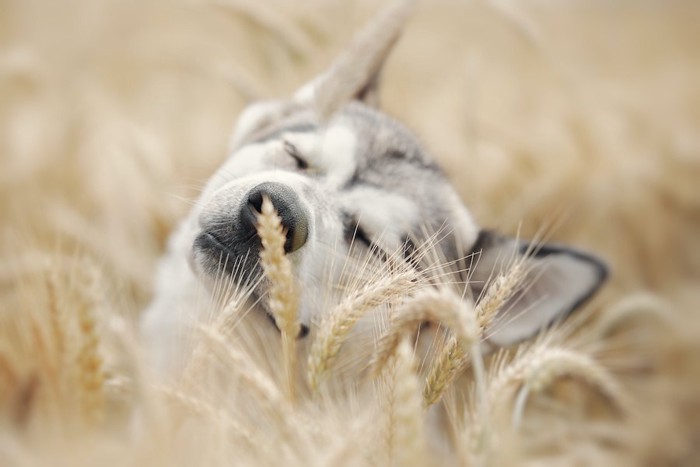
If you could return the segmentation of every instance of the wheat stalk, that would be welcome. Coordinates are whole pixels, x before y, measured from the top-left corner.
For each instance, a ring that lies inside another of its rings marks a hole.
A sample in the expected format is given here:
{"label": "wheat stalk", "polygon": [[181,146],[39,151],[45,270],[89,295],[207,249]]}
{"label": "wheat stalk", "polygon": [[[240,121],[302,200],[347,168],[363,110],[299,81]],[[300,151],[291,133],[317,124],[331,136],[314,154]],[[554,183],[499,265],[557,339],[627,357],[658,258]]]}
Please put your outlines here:
{"label": "wheat stalk", "polygon": [[184,392],[168,387],[157,387],[156,390],[172,401],[177,402],[180,406],[193,413],[207,420],[213,421],[216,423],[222,423],[224,427],[240,438],[245,441],[249,448],[255,448],[257,445],[251,432],[244,427],[229,416],[226,411],[216,407],[211,404]]}
{"label": "wheat stalk", "polygon": [[412,348],[407,337],[403,337],[396,347],[393,356],[393,361],[389,391],[391,399],[388,409],[388,423],[387,430],[388,452],[391,465],[403,466],[424,465],[425,457],[425,439],[423,427],[423,405],[420,393],[420,384],[414,368],[414,360]]}
{"label": "wheat stalk", "polygon": [[[187,360],[185,368],[183,372],[183,380],[195,384],[202,376],[202,372],[210,355],[208,352],[210,343],[207,339],[201,340],[195,340],[192,344],[192,352]],[[237,297],[233,297],[219,309],[217,309],[218,315],[209,329],[220,335],[226,343],[225,334],[236,325],[234,317],[239,314],[241,303]],[[198,329],[202,324],[192,323],[192,329]]]}
{"label": "wheat stalk", "polygon": [[19,377],[17,368],[13,361],[8,355],[9,352],[4,347],[0,347],[0,374],[2,377],[1,381],[3,386],[0,386],[0,388],[5,387],[11,389],[17,386],[20,378]]}
{"label": "wheat stalk", "polygon": [[209,326],[201,325],[196,328],[204,338],[204,342],[209,344],[207,347],[226,363],[228,368],[235,370],[236,372],[250,388],[254,390],[260,399],[266,401],[273,408],[273,412],[284,414],[289,413],[289,408],[283,395],[273,381],[269,378],[245,355],[235,349],[219,331]]}
{"label": "wheat stalk", "polygon": [[294,401],[296,397],[295,380],[297,369],[297,357],[296,340],[300,330],[297,314],[298,294],[294,281],[291,264],[285,253],[284,247],[286,239],[281,220],[277,214],[273,205],[269,198],[263,197],[261,212],[257,217],[257,230],[262,243],[262,249],[260,253],[260,263],[269,282],[268,300],[269,308],[281,333],[284,365],[289,399]]}
{"label": "wheat stalk", "polygon": [[344,300],[326,317],[321,322],[309,354],[307,375],[310,387],[314,391],[318,389],[320,381],[331,366],[342,344],[347,338],[352,328],[360,318],[370,311],[381,305],[389,303],[404,296],[411,289],[417,273],[411,269],[401,269],[397,272],[393,272],[386,276],[367,284]]}

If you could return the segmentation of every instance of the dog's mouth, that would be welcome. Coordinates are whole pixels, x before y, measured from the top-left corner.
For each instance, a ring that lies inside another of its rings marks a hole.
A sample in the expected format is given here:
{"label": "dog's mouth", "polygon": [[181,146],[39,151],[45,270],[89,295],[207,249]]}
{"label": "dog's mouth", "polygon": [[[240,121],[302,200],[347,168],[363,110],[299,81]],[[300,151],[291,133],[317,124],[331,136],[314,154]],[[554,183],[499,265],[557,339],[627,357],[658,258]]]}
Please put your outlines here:
{"label": "dog's mouth", "polygon": [[[246,254],[241,255],[241,252],[236,250],[212,233],[206,231],[199,234],[195,240],[194,249],[204,253],[209,274],[213,273],[217,276],[222,277],[221,271],[225,271],[230,279],[250,286],[250,300],[267,318],[277,330],[281,332],[267,302],[264,298],[265,292],[264,282],[260,280],[263,273],[258,261],[259,248],[250,248]],[[306,324],[300,323],[300,330],[296,338],[300,339],[307,336],[310,330]],[[248,243],[261,242],[256,234],[248,239]]]}
{"label": "dog's mouth", "polygon": [[202,232],[195,241],[195,246],[204,250],[212,249],[221,251],[228,254],[232,255],[236,254],[223,243],[217,236],[210,232]]}
{"label": "dog's mouth", "polygon": [[260,276],[261,272],[258,259],[261,246],[260,238],[254,233],[243,238],[237,238],[210,230],[204,230],[197,235],[192,246],[193,259],[202,273],[222,281],[227,276],[238,282],[244,282],[255,283]]}
{"label": "dog's mouth", "polygon": [[[228,242],[225,242],[212,232],[204,231],[197,236],[194,247],[204,251],[211,251],[214,253],[223,253],[232,257],[240,256],[240,251]],[[245,238],[241,239],[238,243],[244,245],[250,244],[251,247],[258,246],[253,244],[257,239],[257,243],[259,243],[259,239],[255,233],[253,233]],[[249,250],[254,249],[249,247]]]}
{"label": "dog's mouth", "polygon": [[[244,230],[238,228],[227,230],[223,228],[202,230],[196,237],[193,243],[193,258],[200,273],[204,275],[203,279],[214,290],[235,290],[249,295],[248,302],[259,312],[264,313],[277,331],[281,333],[266,298],[268,284],[263,278],[264,273],[259,259],[262,243],[257,231],[257,222],[253,222],[253,229]],[[286,252],[294,251],[293,247],[289,248],[289,243],[298,244],[299,242],[304,243],[308,234],[308,228],[305,224],[303,230],[298,228],[291,233],[287,232]],[[308,325],[300,323],[298,339],[306,337],[310,330]],[[256,215],[251,209],[259,206],[243,206],[247,210],[246,217],[252,221]],[[235,285],[222,285],[222,282],[231,282]]]}

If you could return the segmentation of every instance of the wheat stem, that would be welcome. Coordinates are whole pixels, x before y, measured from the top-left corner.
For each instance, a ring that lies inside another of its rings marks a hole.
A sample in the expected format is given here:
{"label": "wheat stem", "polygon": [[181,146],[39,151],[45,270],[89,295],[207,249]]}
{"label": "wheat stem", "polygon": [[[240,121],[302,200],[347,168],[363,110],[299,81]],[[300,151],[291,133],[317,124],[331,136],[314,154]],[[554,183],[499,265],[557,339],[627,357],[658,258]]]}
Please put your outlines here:
{"label": "wheat stem", "polygon": [[394,356],[394,384],[392,389],[394,393],[394,422],[392,428],[393,452],[391,457],[395,466],[424,465],[425,455],[425,439],[423,431],[423,406],[418,378],[415,372],[413,351],[408,339],[404,337],[397,346]]}
{"label": "wheat stem", "polygon": [[244,380],[249,387],[255,390],[261,400],[267,401],[274,411],[283,414],[289,413],[288,406],[284,397],[272,380],[265,375],[262,371],[253,364],[249,358],[238,351],[230,344],[220,332],[210,326],[200,325],[197,328],[209,345],[209,349],[215,351],[215,354],[224,360],[229,368],[234,369],[239,376]]}

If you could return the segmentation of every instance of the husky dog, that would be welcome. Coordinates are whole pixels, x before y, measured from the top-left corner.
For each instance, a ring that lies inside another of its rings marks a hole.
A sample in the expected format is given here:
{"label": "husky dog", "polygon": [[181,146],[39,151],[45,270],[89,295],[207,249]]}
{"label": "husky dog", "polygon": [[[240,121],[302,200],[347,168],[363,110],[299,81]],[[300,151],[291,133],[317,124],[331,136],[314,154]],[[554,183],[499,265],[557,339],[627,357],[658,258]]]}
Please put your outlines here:
{"label": "husky dog", "polygon": [[[145,313],[141,328],[160,367],[169,367],[178,350],[177,338],[185,321],[201,319],[194,310],[202,310],[201,297],[212,297],[221,280],[250,283],[251,314],[268,315],[263,297],[267,289],[258,260],[260,244],[256,229],[256,214],[265,196],[271,200],[286,230],[285,248],[300,286],[299,303],[300,339],[304,338],[328,309],[323,299],[344,272],[336,259],[404,250],[406,262],[411,260],[411,250],[431,239],[443,262],[452,264],[472,255],[476,259],[468,273],[468,284],[475,298],[509,258],[520,256],[527,267],[528,279],[516,294],[501,325],[489,333],[489,345],[505,346],[528,338],[576,308],[597,290],[607,276],[605,265],[591,255],[560,246],[538,245],[535,249],[523,242],[479,228],[440,168],[408,129],[376,108],[378,75],[408,16],[410,2],[396,2],[375,19],[325,73],[307,84],[289,99],[254,103],[241,114],[233,136],[231,155],[206,186],[194,208],[171,237],[168,250],[159,267],[154,300]],[[262,319],[259,325],[273,327],[274,320]],[[189,316],[182,316],[177,310],[188,310]]]}

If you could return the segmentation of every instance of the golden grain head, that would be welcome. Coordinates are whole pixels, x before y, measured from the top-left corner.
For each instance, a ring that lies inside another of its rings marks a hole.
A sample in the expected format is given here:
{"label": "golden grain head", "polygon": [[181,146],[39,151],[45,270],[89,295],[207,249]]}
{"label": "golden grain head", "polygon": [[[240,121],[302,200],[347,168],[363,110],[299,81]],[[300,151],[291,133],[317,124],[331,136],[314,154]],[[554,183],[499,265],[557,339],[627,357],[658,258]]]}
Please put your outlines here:
{"label": "golden grain head", "polygon": [[329,370],[343,343],[348,337],[354,325],[364,316],[382,306],[390,305],[403,299],[414,288],[418,273],[410,269],[402,268],[397,270],[386,271],[386,275],[363,285],[341,301],[320,323],[309,353],[308,362],[308,380],[312,389],[317,389],[326,372]]}
{"label": "golden grain head", "polygon": [[284,366],[287,380],[287,395],[293,401],[296,397],[297,354],[296,340],[300,332],[300,325],[298,319],[298,293],[289,258],[286,255],[284,248],[286,238],[281,221],[272,203],[269,198],[264,197],[262,205],[262,211],[257,217],[257,229],[262,245],[260,256],[260,262],[269,284],[268,299],[268,306],[282,335],[283,353]]}

